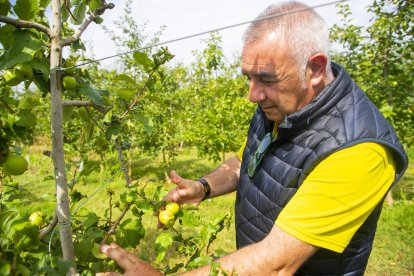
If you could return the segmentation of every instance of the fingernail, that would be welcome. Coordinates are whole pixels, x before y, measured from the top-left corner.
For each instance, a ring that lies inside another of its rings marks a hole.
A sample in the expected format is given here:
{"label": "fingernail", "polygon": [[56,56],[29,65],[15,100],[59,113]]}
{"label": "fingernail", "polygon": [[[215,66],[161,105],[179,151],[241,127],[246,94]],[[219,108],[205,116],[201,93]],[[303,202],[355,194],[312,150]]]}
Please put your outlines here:
{"label": "fingernail", "polygon": [[101,252],[105,253],[106,255],[107,253],[107,249],[108,251],[109,246],[105,244],[101,244],[103,245],[100,245],[100,248]]}

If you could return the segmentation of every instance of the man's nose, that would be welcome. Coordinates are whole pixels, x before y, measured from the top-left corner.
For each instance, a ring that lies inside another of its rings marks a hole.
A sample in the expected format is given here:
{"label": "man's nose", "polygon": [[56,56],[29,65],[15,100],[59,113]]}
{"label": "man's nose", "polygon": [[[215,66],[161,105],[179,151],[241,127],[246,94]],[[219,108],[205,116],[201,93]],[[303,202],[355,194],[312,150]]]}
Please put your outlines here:
{"label": "man's nose", "polygon": [[256,81],[250,80],[249,85],[249,102],[250,100],[253,104],[254,103],[260,102],[266,99],[265,91],[263,86],[259,83]]}

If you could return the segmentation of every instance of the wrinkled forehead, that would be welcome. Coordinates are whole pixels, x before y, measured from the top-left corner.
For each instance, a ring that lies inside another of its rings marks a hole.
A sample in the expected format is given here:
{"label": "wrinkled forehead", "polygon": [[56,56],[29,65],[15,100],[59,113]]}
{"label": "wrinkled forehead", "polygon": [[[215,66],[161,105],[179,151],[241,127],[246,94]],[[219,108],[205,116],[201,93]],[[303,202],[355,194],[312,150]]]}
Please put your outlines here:
{"label": "wrinkled forehead", "polygon": [[286,44],[285,39],[279,33],[273,32],[267,32],[259,39],[244,45],[242,51],[242,62],[247,64],[251,64],[256,63],[260,61],[267,61],[276,59],[281,58],[289,58],[291,54],[291,50]]}
{"label": "wrinkled forehead", "polygon": [[250,50],[252,48],[258,48],[262,47],[269,48],[285,48],[286,46],[286,40],[284,37],[284,35],[279,32],[273,31],[267,31],[269,32],[265,32],[256,39],[251,41],[247,41],[243,46],[242,51],[242,55],[246,50]]}

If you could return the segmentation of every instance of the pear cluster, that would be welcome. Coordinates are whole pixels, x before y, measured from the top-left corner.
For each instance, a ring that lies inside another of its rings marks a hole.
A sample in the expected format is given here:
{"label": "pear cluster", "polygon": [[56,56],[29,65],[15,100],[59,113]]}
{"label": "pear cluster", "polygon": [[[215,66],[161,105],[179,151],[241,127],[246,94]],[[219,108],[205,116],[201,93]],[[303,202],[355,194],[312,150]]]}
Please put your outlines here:
{"label": "pear cluster", "polygon": [[165,210],[162,210],[159,214],[158,216],[159,220],[165,227],[170,228],[172,227],[175,221],[176,217],[175,217],[178,212],[180,211],[180,207],[177,203],[173,202],[169,202],[165,207]]}

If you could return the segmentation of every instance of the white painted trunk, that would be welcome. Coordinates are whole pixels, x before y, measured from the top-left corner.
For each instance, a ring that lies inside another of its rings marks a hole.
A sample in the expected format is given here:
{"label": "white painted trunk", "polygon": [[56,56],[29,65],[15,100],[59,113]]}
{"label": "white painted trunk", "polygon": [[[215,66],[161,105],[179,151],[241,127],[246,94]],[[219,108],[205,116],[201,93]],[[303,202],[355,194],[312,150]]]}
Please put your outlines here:
{"label": "white painted trunk", "polygon": [[68,190],[65,167],[63,140],[63,109],[61,91],[60,73],[55,69],[61,66],[62,41],[61,34],[61,5],[60,0],[52,0],[51,50],[50,55],[50,65],[51,71],[50,75],[51,105],[52,150],[52,154],[56,184],[57,208],[57,212],[60,234],[60,238],[63,256],[63,260],[73,262],[73,265],[67,275],[75,275],[76,271],[75,256],[72,238],[72,230],[70,214]]}

